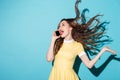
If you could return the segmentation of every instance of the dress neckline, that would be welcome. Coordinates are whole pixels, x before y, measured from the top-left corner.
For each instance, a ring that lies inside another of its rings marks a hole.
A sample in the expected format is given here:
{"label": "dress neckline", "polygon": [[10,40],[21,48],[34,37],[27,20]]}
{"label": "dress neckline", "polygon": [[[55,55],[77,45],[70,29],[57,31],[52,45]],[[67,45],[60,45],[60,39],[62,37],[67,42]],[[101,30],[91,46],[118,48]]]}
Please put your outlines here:
{"label": "dress neckline", "polygon": [[64,43],[70,43],[74,41],[73,39],[69,40],[65,40],[64,38]]}

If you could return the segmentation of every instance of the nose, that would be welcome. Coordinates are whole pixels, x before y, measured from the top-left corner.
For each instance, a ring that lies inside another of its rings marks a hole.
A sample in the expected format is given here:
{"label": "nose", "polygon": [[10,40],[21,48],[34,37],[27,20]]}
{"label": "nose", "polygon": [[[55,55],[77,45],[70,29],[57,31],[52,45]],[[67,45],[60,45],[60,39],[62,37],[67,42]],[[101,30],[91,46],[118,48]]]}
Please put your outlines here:
{"label": "nose", "polygon": [[62,30],[62,28],[63,27],[59,26],[58,30]]}
{"label": "nose", "polygon": [[60,31],[61,28],[59,26],[58,30]]}

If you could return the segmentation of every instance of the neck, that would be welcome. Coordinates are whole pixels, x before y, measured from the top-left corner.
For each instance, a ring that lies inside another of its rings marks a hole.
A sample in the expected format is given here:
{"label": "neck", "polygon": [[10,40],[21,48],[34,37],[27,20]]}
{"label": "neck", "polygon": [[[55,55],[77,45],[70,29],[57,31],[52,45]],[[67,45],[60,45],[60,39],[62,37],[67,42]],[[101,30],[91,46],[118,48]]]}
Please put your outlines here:
{"label": "neck", "polygon": [[73,40],[73,38],[71,37],[68,37],[64,38],[64,40]]}

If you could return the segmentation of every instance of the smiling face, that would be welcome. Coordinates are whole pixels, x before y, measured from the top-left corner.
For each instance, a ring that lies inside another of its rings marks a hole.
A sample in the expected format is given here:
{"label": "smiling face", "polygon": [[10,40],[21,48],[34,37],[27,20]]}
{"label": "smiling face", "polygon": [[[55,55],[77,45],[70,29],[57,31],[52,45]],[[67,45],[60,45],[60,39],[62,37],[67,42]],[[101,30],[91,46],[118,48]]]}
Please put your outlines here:
{"label": "smiling face", "polygon": [[71,38],[71,33],[72,27],[67,23],[68,22],[64,20],[62,21],[61,21],[58,29],[60,33],[60,35],[62,38],[69,39]]}

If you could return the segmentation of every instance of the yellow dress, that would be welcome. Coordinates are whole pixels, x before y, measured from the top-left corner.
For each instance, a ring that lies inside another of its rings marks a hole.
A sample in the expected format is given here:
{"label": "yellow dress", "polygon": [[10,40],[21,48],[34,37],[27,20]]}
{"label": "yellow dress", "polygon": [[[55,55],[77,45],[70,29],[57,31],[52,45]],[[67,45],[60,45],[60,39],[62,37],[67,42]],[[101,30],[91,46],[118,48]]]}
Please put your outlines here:
{"label": "yellow dress", "polygon": [[74,62],[77,55],[82,54],[82,53],[84,50],[82,44],[75,41],[66,41],[64,40],[63,44],[59,51],[58,52],[55,57],[54,65],[53,65],[51,73],[49,77],[49,80],[79,80],[79,79],[76,73],[74,72],[73,67]]}

